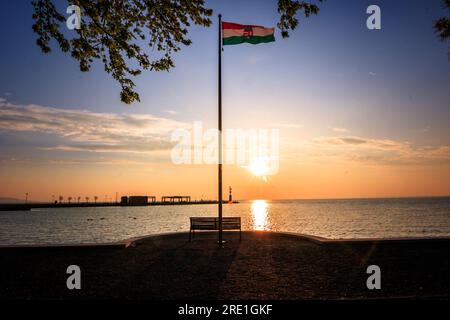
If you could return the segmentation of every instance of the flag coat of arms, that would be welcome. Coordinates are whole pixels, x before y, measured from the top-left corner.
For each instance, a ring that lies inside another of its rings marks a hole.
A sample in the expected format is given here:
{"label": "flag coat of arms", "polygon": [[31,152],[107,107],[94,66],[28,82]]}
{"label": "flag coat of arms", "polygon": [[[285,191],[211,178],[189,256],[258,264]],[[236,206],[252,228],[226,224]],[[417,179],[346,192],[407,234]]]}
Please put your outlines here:
{"label": "flag coat of arms", "polygon": [[222,22],[222,39],[223,45],[234,45],[244,43],[256,44],[263,43],[271,42],[275,41],[274,32],[274,28],[267,28],[262,26],[250,25],[245,25],[234,23],[226,22]]}

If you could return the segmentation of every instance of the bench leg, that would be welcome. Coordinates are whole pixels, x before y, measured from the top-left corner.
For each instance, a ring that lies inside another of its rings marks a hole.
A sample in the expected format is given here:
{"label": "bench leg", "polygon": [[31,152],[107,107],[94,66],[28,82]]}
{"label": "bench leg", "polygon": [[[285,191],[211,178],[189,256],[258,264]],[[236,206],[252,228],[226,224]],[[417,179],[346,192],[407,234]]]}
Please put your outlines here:
{"label": "bench leg", "polygon": [[193,231],[193,237],[195,240],[195,228]]}
{"label": "bench leg", "polygon": [[191,237],[192,229],[190,229],[189,234],[189,242],[191,242]]}
{"label": "bench leg", "polygon": [[240,242],[242,239],[241,232],[241,228],[240,231]]}

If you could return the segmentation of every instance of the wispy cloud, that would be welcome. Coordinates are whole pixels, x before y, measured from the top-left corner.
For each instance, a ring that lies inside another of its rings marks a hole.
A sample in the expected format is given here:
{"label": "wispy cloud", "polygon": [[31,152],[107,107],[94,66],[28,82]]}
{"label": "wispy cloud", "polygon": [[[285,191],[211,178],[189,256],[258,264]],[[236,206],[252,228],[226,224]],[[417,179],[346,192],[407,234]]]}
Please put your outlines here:
{"label": "wispy cloud", "polygon": [[178,114],[178,112],[174,110],[165,110],[163,111],[169,114],[174,115]]}
{"label": "wispy cloud", "polygon": [[351,131],[345,128],[336,127],[331,129],[335,132],[342,133],[348,133]]}
{"label": "wispy cloud", "polygon": [[347,136],[345,137],[326,137],[318,138],[314,139],[314,142],[324,145],[354,146],[362,146],[366,148],[372,148],[384,150],[390,150],[405,146],[408,143],[403,143],[392,140],[386,139],[370,139],[354,136]]}
{"label": "wispy cloud", "polygon": [[124,159],[92,159],[74,158],[69,159],[58,159],[47,161],[53,165],[109,165],[118,166],[116,165],[130,166],[135,165],[151,167],[154,163],[149,162],[145,161],[139,161]]}
{"label": "wispy cloud", "polygon": [[170,133],[173,129],[190,127],[185,123],[149,114],[129,114],[99,113],[86,110],[72,110],[33,105],[21,106],[10,103],[4,99],[0,99],[0,130],[12,132],[37,132],[53,134],[63,138],[67,143],[48,148],[55,150],[95,152],[150,152],[156,150],[166,150],[171,148]]}
{"label": "wispy cloud", "polygon": [[375,139],[352,136],[344,137],[328,137],[316,138],[313,141],[316,146],[316,151],[315,155],[325,156],[342,157],[349,160],[365,163],[388,165],[429,165],[450,164],[450,146],[445,145],[439,146],[420,146],[409,142],[386,139]]}
{"label": "wispy cloud", "polygon": [[305,127],[301,124],[293,123],[270,123],[269,126],[273,128],[284,128],[295,129],[301,128]]}

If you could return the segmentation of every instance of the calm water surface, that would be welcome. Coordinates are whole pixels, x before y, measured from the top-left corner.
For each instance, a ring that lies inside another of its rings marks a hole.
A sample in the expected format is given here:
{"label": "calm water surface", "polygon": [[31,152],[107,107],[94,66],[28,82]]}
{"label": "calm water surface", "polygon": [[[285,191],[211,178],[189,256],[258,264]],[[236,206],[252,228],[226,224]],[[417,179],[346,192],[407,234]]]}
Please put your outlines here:
{"label": "calm water surface", "polygon": [[[336,239],[345,238],[402,237],[450,236],[450,198],[409,198],[407,199],[300,200],[267,201],[261,200],[243,202],[238,204],[224,205],[224,216],[241,216],[244,230],[264,230],[296,232]],[[62,208],[40,209],[24,212],[0,212],[0,245],[19,244],[46,244],[108,242],[117,241],[132,237],[166,232],[189,231],[189,216],[215,216],[217,211],[216,205],[190,205],[186,206],[122,207],[88,208]]]}

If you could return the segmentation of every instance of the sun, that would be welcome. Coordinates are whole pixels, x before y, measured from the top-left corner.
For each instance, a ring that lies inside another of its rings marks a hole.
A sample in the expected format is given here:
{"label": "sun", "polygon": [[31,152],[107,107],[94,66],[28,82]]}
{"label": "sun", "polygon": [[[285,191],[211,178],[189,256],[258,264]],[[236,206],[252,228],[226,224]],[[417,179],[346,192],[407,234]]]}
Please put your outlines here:
{"label": "sun", "polygon": [[267,174],[268,170],[267,162],[265,159],[261,158],[256,158],[249,164],[248,169],[253,175],[258,176],[263,176]]}
{"label": "sun", "polygon": [[246,168],[255,176],[262,177],[264,181],[268,181],[267,180],[266,176],[269,172],[268,160],[265,158],[254,158]]}

